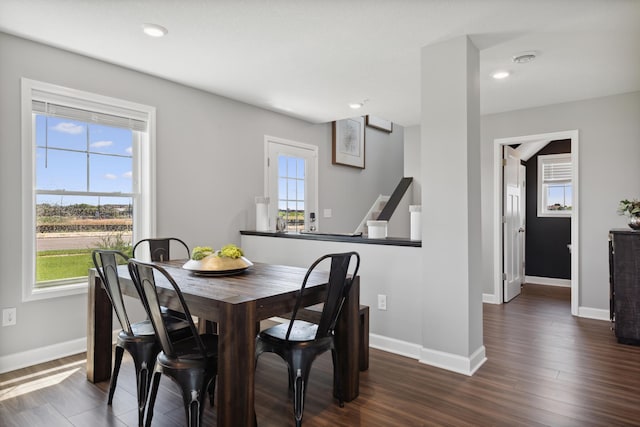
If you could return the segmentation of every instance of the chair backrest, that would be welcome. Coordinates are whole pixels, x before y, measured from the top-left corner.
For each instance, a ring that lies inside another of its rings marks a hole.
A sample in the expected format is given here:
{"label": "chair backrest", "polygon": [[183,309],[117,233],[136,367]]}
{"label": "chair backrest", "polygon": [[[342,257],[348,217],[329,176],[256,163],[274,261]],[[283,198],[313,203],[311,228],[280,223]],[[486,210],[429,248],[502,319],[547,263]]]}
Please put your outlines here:
{"label": "chair backrest", "polygon": [[[288,340],[295,319],[301,304],[308,280],[311,274],[324,260],[331,259],[328,284],[324,306],[316,334],[316,338],[321,338],[332,335],[343,305],[346,298],[351,288],[352,283],[358,272],[360,261],[360,257],[358,253],[353,251],[344,253],[328,254],[317,259],[309,268],[304,279],[293,311],[286,338]],[[349,273],[350,263],[355,256],[356,262],[355,268]]]}
{"label": "chair backrest", "polygon": [[151,261],[158,262],[167,261],[171,259],[170,251],[172,241],[182,245],[186,251],[186,258],[190,258],[190,251],[188,246],[185,242],[178,238],[170,237],[165,238],[149,238],[140,240],[134,245],[132,253],[134,258],[136,257],[136,250],[140,244],[148,244]]}
{"label": "chair backrest", "polygon": [[126,255],[116,250],[94,250],[92,253],[92,258],[98,274],[101,280],[110,300],[120,324],[123,330],[129,334],[132,334],[131,325],[127,315],[117,270],[119,264],[127,264],[128,258]]}
{"label": "chair backrest", "polygon": [[[132,279],[139,292],[143,305],[151,321],[164,353],[169,357],[173,358],[177,358],[172,341],[165,322],[165,317],[162,313],[158,289],[154,272],[158,272],[163,284],[168,284],[175,293],[178,302],[180,306],[179,310],[185,314],[186,320],[189,324],[191,332],[203,357],[207,357],[205,347],[199,335],[181,291],[178,285],[172,277],[165,269],[158,265],[141,261],[134,259],[129,259],[128,267]],[[167,289],[161,288],[161,293],[167,292]]]}

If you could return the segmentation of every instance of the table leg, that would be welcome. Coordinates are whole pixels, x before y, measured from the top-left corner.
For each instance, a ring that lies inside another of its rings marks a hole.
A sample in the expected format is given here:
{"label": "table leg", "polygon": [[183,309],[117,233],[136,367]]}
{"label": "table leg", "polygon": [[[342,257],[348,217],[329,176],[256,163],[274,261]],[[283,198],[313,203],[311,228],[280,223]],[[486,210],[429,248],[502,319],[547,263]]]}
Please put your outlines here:
{"label": "table leg", "polygon": [[218,380],[217,427],[254,427],[254,398],[255,362],[256,314],[255,303],[246,303],[244,304],[226,304],[222,310],[221,318],[218,324],[219,332]]}
{"label": "table leg", "polygon": [[111,374],[112,350],[112,307],[110,301],[106,292],[103,288],[99,277],[94,270],[90,269],[88,287],[87,343],[86,372],[88,380],[93,383],[104,381],[109,379]]}
{"label": "table leg", "polygon": [[[340,369],[339,373],[343,392],[343,400],[348,402],[356,398],[359,393],[359,342],[360,338],[359,301],[359,277],[356,277],[343,307],[335,329],[335,343],[339,361]],[[334,395],[338,394],[334,388]]]}

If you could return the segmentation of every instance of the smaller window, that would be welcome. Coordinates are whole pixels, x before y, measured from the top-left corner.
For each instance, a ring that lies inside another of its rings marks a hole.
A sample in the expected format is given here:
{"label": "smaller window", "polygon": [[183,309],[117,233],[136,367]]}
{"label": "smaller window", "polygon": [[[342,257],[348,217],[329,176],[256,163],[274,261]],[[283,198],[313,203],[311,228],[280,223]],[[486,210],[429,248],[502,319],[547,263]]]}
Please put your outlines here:
{"label": "smaller window", "polygon": [[543,155],[538,156],[538,217],[570,217],[572,210],[572,172],[571,153],[563,153],[565,154]]}

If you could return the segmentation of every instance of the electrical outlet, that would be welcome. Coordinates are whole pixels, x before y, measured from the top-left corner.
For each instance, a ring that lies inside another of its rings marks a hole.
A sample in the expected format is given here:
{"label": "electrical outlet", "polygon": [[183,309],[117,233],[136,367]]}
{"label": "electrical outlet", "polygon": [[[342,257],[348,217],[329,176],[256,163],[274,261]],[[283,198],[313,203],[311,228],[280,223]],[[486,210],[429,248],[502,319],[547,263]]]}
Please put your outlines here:
{"label": "electrical outlet", "polygon": [[381,310],[386,310],[387,308],[387,297],[388,296],[379,294],[378,297],[378,309]]}
{"label": "electrical outlet", "polygon": [[7,326],[16,325],[16,308],[7,308],[2,310],[2,327]]}

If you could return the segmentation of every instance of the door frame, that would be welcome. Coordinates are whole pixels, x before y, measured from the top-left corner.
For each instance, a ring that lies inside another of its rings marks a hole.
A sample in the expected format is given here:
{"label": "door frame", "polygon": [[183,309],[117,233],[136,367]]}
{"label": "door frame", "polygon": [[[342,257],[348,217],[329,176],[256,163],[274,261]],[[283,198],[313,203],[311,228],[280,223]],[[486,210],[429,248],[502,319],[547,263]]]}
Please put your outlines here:
{"label": "door frame", "polygon": [[[270,148],[271,144],[277,145],[283,147],[285,151],[287,147],[291,149],[292,153],[299,150],[305,152],[305,156],[310,163],[305,173],[311,174],[307,177],[312,179],[311,183],[305,178],[305,210],[309,212],[316,212],[316,230],[320,230],[320,221],[318,213],[318,190],[319,186],[318,173],[318,155],[319,147],[314,145],[272,136],[268,135],[264,135],[264,196],[270,196],[270,188],[271,184],[278,185],[270,182]],[[278,206],[278,200],[273,200],[269,205],[268,212],[270,229],[275,230],[275,219],[277,218]],[[305,220],[305,229],[307,224]]]}
{"label": "door frame", "polygon": [[566,139],[571,139],[572,179],[572,205],[571,228],[571,314],[575,316],[579,315],[579,203],[579,130],[572,130],[512,137],[494,139],[493,167],[494,171],[494,210],[493,214],[494,222],[494,302],[500,304],[504,303],[503,282],[502,276],[503,270],[503,229],[502,224],[503,200],[503,189],[502,146],[506,145],[530,143]]}

